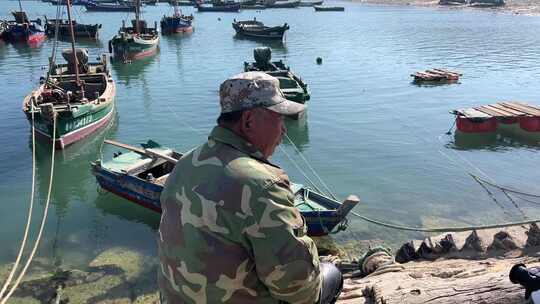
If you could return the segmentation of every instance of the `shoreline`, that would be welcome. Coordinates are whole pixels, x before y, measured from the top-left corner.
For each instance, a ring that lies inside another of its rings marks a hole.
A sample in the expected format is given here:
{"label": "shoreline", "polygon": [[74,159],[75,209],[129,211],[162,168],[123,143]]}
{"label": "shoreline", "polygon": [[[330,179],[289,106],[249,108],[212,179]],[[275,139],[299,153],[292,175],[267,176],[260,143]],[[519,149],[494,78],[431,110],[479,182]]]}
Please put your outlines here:
{"label": "shoreline", "polygon": [[488,8],[474,7],[463,5],[439,5],[437,0],[363,0],[349,0],[350,2],[359,4],[380,5],[405,6],[440,8],[468,10],[479,10],[487,12],[510,13],[510,14],[530,16],[540,16],[540,3],[536,3],[531,0],[506,0],[506,6]]}

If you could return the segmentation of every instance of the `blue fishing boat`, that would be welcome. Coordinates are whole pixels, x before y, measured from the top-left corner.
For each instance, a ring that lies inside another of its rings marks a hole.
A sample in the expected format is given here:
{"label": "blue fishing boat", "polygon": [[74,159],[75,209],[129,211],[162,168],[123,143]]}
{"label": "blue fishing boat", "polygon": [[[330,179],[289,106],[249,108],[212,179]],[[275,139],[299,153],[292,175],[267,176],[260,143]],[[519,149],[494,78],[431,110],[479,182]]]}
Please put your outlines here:
{"label": "blue fishing boat", "polygon": [[163,16],[160,23],[161,29],[163,34],[185,33],[189,33],[193,32],[193,28],[192,24],[193,20],[193,15],[183,15],[181,10],[178,7],[177,1],[175,0],[173,1],[174,9],[174,14],[171,16]]}
{"label": "blue fishing boat", "polygon": [[[125,153],[115,153],[113,159],[104,162],[100,160],[91,163],[92,171],[101,187],[110,192],[154,211],[161,212],[160,197],[164,185],[176,162],[183,155],[169,148],[163,147],[151,140],[139,148],[109,140],[104,142],[129,150]],[[319,236],[326,235],[332,231],[344,230],[346,226],[346,216],[354,207],[358,203],[358,199],[350,198],[341,203],[299,184],[292,183],[291,188],[294,194],[295,205],[305,219],[308,229],[308,236]]]}
{"label": "blue fishing boat", "polygon": [[33,21],[29,20],[25,12],[21,10],[20,11],[11,12],[15,19],[14,21],[8,21],[3,36],[5,40],[13,42],[26,42],[30,44],[38,44],[42,42],[45,38],[45,32],[41,24],[41,20],[39,19]]}

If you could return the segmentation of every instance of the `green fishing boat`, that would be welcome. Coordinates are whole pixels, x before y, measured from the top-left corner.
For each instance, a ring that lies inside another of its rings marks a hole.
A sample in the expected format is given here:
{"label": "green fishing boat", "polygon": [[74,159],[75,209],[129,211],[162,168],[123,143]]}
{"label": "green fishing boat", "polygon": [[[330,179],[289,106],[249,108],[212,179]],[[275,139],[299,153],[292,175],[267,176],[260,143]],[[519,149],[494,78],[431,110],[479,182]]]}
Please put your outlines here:
{"label": "green fishing boat", "polygon": [[280,88],[286,98],[292,101],[304,104],[306,102],[311,98],[306,83],[304,83],[302,79],[293,73],[288,66],[281,61],[271,61],[271,49],[267,47],[262,47],[254,49],[254,56],[255,62],[244,62],[244,72],[253,71],[261,71],[278,78],[280,84]]}
{"label": "green fishing boat", "polygon": [[[22,108],[28,120],[34,124],[37,137],[52,142],[57,149],[62,149],[71,144],[82,139],[108,124],[113,116],[114,108],[114,101],[116,90],[115,83],[110,74],[106,56],[102,55],[99,62],[89,63],[87,49],[75,49],[74,33],[71,25],[71,48],[62,52],[63,57],[67,63],[57,64],[51,56],[48,74],[40,80],[40,86],[24,98]],[[68,16],[69,24],[73,24],[71,20],[70,6],[68,1]]]}
{"label": "green fishing boat", "polygon": [[148,27],[146,21],[140,19],[140,0],[135,0],[136,7],[135,14],[135,19],[131,21],[133,26],[129,27],[126,27],[125,22],[122,22],[122,26],[119,31],[109,42],[109,52],[112,53],[114,58],[122,60],[125,62],[136,59],[140,59],[146,57],[151,56],[157,53],[159,41],[159,36],[157,28],[157,23],[155,23],[153,28]]}

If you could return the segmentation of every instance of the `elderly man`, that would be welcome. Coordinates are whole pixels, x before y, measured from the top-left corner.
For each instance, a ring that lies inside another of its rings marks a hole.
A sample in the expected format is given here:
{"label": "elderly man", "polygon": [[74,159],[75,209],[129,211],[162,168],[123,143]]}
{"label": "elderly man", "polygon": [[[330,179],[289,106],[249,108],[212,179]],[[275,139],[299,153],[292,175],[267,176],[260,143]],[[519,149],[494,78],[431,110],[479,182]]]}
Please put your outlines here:
{"label": "elderly man", "polygon": [[159,232],[159,245],[160,267],[158,275],[162,303],[334,303],[343,283],[341,275],[333,265],[320,263],[314,242],[306,234],[306,227],[302,216],[294,206],[293,197],[285,171],[268,161],[286,131],[282,116],[297,114],[304,110],[304,106],[284,98],[277,79],[262,72],[249,72],[234,76],[222,83],[220,90],[221,114],[206,143],[183,156],[168,179],[161,197],[163,211]]}

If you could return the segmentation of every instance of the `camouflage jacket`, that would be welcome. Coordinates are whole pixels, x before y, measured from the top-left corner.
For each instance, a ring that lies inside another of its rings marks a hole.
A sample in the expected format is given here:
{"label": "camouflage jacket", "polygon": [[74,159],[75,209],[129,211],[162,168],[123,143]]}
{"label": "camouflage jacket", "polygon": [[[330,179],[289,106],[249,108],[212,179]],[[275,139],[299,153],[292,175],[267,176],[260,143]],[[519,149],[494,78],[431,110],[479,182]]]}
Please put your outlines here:
{"label": "camouflage jacket", "polygon": [[157,278],[164,303],[278,303],[282,301],[290,303],[315,303],[318,299],[322,281],[320,273],[317,250],[312,239],[307,236],[304,219],[294,205],[287,175],[278,167],[263,159],[261,154],[249,143],[229,130],[221,127],[215,127],[207,142],[182,157],[169,177],[161,196],[162,214],[158,239],[160,264]]}

